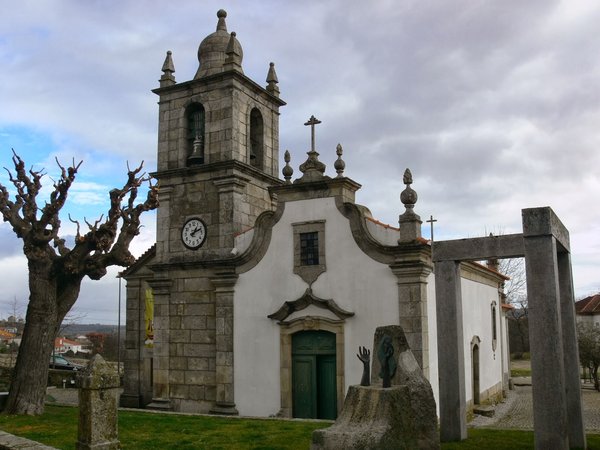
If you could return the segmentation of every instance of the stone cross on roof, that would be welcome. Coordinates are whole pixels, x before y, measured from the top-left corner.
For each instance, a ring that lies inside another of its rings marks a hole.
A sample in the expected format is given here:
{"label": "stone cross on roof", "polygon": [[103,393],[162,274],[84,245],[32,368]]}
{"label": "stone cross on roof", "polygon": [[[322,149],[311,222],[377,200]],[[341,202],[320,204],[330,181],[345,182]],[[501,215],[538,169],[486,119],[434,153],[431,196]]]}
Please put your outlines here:
{"label": "stone cross on roof", "polygon": [[303,125],[307,126],[311,125],[311,151],[315,151],[315,125],[319,124],[322,122],[320,120],[316,119],[314,115],[311,115],[311,116],[308,121]]}
{"label": "stone cross on roof", "polygon": [[430,219],[425,222],[430,223],[430,236],[432,243],[434,240],[434,222],[437,222],[437,219],[433,219],[435,218],[431,215],[430,214]]}

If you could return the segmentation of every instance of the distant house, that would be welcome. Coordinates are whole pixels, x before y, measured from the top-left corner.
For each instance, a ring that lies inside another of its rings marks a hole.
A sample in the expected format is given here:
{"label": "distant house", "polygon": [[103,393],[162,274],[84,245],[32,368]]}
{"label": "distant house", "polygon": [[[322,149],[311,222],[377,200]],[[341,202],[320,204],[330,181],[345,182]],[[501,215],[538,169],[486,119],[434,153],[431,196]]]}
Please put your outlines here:
{"label": "distant house", "polygon": [[10,343],[14,342],[15,339],[17,335],[5,329],[0,329],[0,342]]}
{"label": "distant house", "polygon": [[61,354],[70,351],[74,353],[88,353],[90,350],[85,349],[82,343],[59,337],[55,339],[55,344],[54,348],[55,353]]}
{"label": "distant house", "polygon": [[593,324],[600,327],[600,293],[597,294],[593,295],[576,302],[575,305],[577,317],[577,322],[584,323]]}

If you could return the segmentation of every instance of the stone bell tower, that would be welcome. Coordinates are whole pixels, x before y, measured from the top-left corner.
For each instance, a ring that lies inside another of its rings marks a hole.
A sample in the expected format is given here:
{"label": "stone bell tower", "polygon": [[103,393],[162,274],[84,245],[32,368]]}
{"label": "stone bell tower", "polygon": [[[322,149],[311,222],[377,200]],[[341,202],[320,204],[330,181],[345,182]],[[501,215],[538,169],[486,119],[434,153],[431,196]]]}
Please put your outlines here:
{"label": "stone bell tower", "polygon": [[[199,66],[193,80],[176,84],[174,74],[175,70],[171,52],[167,52],[159,88],[152,91],[159,96],[158,166],[155,176],[160,182],[161,193],[157,235],[157,255],[162,262],[180,260],[228,257],[233,247],[234,235],[253,226],[258,214],[272,208],[267,186],[280,183],[278,176],[279,107],[286,104],[279,97],[278,79],[272,62],[268,71],[267,86],[263,88],[244,74],[242,67],[243,52],[235,32],[228,33],[225,20],[227,12],[219,10],[216,30],[201,42],[198,52]],[[180,237],[184,225],[190,217],[201,219],[207,237],[197,249],[198,240],[192,240],[187,248]]]}
{"label": "stone bell tower", "polygon": [[154,275],[146,281],[154,294],[154,345],[152,359],[152,407],[188,411],[236,414],[233,389],[233,294],[236,281],[234,239],[236,235],[253,227],[258,216],[275,206],[267,187],[283,183],[278,177],[279,124],[279,107],[286,104],[279,97],[278,79],[272,62],[267,72],[266,87],[262,87],[244,74],[242,67],[243,50],[235,34],[227,31],[225,11],[219,10],[216,30],[201,42],[198,52],[199,66],[193,80],[177,83],[174,76],[175,69],[171,52],[167,52],[159,88],[152,91],[159,96],[158,162],[156,176],[160,185],[155,256],[147,266]]}

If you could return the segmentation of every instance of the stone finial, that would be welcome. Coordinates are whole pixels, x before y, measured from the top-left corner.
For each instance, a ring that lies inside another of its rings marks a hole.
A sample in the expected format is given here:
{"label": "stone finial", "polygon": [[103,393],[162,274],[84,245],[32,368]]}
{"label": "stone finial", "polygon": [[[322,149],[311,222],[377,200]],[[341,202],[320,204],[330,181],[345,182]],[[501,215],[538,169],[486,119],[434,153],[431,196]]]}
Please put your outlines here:
{"label": "stone finial", "polygon": [[399,217],[400,231],[400,238],[399,243],[403,243],[412,242],[421,237],[421,226],[422,222],[419,216],[413,211],[418,198],[417,193],[410,186],[413,182],[412,174],[408,167],[405,171],[403,178],[403,182],[406,186],[400,197],[401,202],[405,205],[405,213]]}
{"label": "stone finial", "polygon": [[413,182],[412,174],[408,167],[405,171],[403,178],[403,182],[406,186],[405,190],[401,194],[400,198],[402,203],[404,204],[407,209],[413,209],[416,203],[418,198],[417,194],[410,186]]}
{"label": "stone finial", "polygon": [[345,163],[341,158],[343,151],[342,147],[340,143],[338,143],[336,149],[336,153],[338,157],[334,164],[334,168],[336,169],[337,174],[337,178],[342,178],[343,176],[343,172],[345,168]]}
{"label": "stone finial", "polygon": [[266,81],[267,83],[266,90],[274,96],[279,97],[280,93],[279,87],[277,86],[278,82],[277,75],[275,69],[275,64],[272,62],[270,62],[267,76]]}
{"label": "stone finial", "polygon": [[243,73],[242,65],[242,61],[243,55],[242,56],[241,46],[237,40],[236,36],[236,32],[231,32],[229,41],[227,47],[226,52],[226,56],[224,64],[224,70],[235,70]]}
{"label": "stone finial", "polygon": [[226,16],[227,18],[227,13],[224,9],[220,9],[217,13],[218,21],[216,28],[216,31],[223,31],[227,32],[227,28],[225,20]]}
{"label": "stone finial", "polygon": [[289,150],[286,150],[284,154],[284,160],[286,164],[282,170],[282,171],[285,181],[286,184],[291,184],[291,178],[293,174],[293,169],[289,164],[291,160],[291,158]]}
{"label": "stone finial", "polygon": [[173,74],[174,74],[175,70],[174,65],[172,59],[172,51],[167,51],[166,57],[161,70],[163,73],[159,81],[160,83],[160,87],[164,87],[169,86],[176,84],[175,78]]}
{"label": "stone finial", "polygon": [[304,163],[300,165],[299,169],[304,175],[300,178],[294,182],[306,182],[317,181],[325,178],[324,173],[327,166],[318,159],[319,153],[314,150],[307,152],[308,158]]}

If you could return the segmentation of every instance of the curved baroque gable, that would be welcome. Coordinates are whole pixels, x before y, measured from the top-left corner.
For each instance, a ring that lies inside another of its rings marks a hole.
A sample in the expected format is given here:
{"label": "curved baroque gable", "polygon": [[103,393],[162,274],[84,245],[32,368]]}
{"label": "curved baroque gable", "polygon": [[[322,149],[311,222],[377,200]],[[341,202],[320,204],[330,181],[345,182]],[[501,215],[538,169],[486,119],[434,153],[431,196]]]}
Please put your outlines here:
{"label": "curved baroque gable", "polygon": [[320,308],[329,310],[341,320],[354,316],[354,312],[347,311],[343,309],[332,299],[322,299],[313,295],[312,291],[309,287],[302,296],[296,300],[292,301],[286,301],[276,312],[269,315],[266,317],[282,322],[295,312],[300,311],[311,305],[314,305]]}

